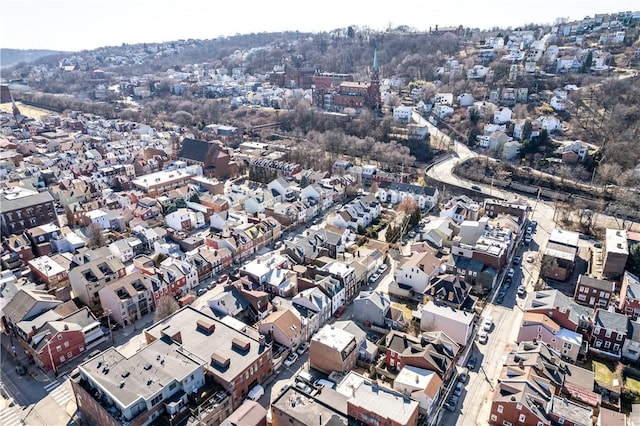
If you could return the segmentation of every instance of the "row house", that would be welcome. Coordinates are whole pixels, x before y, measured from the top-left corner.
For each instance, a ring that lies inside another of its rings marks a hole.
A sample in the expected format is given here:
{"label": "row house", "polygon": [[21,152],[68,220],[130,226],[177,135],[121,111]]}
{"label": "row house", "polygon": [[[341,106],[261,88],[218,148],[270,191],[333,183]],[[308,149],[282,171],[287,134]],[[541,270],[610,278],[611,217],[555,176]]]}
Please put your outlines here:
{"label": "row house", "polygon": [[615,282],[603,280],[581,274],[578,278],[575,290],[574,299],[577,303],[594,308],[608,309],[613,300],[612,299],[615,293]]}
{"label": "row house", "polygon": [[371,224],[376,219],[380,216],[381,210],[380,202],[376,199],[374,195],[369,195],[364,197],[358,198],[348,204],[344,205],[334,216],[333,225],[342,228],[350,228],[356,230],[360,227],[365,228]]}
{"label": "row house", "polygon": [[302,315],[307,318],[309,323],[308,327],[310,335],[316,332],[322,326],[332,318],[332,307],[330,298],[324,292],[318,288],[314,287],[301,291],[291,299],[292,306]]}
{"label": "row house", "polygon": [[531,293],[527,298],[524,305],[524,311],[538,313],[546,315],[561,327],[584,335],[588,335],[593,323],[594,314],[593,309],[578,304],[573,300],[557,290],[544,290]]}
{"label": "row house", "polygon": [[38,280],[45,283],[49,289],[60,289],[68,286],[70,281],[70,272],[64,267],[48,256],[41,256],[33,259],[28,262],[29,267],[34,277]]}
{"label": "row house", "polygon": [[412,299],[417,299],[423,302],[432,279],[438,275],[440,270],[441,260],[435,255],[435,251],[432,249],[421,252],[415,252],[399,266],[396,270],[395,280],[389,286],[389,293],[395,296]]}
{"label": "row house", "polygon": [[332,314],[344,303],[352,300],[357,296],[359,289],[357,286],[356,273],[355,269],[350,265],[336,261],[332,261],[327,263],[316,272],[323,276],[327,275],[339,283],[337,286],[333,285],[331,286],[334,290],[331,292],[336,294],[337,306],[333,305]]}
{"label": "row house", "polygon": [[3,307],[1,321],[2,329],[7,333],[22,336],[25,340],[29,338],[32,331],[30,326],[25,332],[21,331],[23,327],[19,327],[20,323],[30,322],[44,313],[52,310],[63,303],[63,302],[47,292],[43,290],[20,288],[15,294]]}
{"label": "row house", "polygon": [[39,192],[17,187],[3,189],[0,194],[0,226],[2,235],[7,235],[20,233],[29,228],[50,223],[58,224],[58,221],[55,209],[54,199],[48,191]]}
{"label": "row house", "polygon": [[395,371],[399,371],[406,366],[418,367],[435,372],[442,381],[446,381],[455,373],[456,361],[459,355],[460,346],[452,340],[443,332],[426,332],[419,336],[413,336],[403,332],[392,330],[385,338],[386,353],[385,358],[385,364],[388,369]]}
{"label": "row house", "polygon": [[65,317],[47,321],[26,340],[19,339],[21,344],[30,358],[41,368],[45,371],[56,371],[77,357],[85,354],[89,350],[104,341],[106,337],[103,332],[100,323],[86,307]]}
{"label": "row house", "polygon": [[319,183],[314,183],[301,189],[300,194],[300,198],[303,200],[315,200],[316,204],[317,204],[320,211],[324,211],[328,209],[333,205],[334,201],[334,194],[336,191],[331,187],[327,188]]}
{"label": "row house", "polygon": [[101,306],[104,311],[117,323],[123,326],[134,323],[138,319],[154,310],[154,293],[155,287],[152,283],[150,277],[138,272],[134,272],[122,278],[115,282],[108,284],[98,291]]}
{"label": "row house", "polygon": [[637,319],[640,315],[640,278],[626,270],[623,276],[619,298],[618,310],[631,318]]}
{"label": "row house", "polygon": [[419,208],[423,210],[430,207],[437,205],[439,192],[436,187],[429,187],[399,182],[393,182],[383,181],[378,184],[378,190],[376,196],[380,202],[385,203],[398,204],[406,198],[409,198],[415,201]]}
{"label": "row house", "polygon": [[69,272],[69,280],[75,297],[76,297],[93,311],[101,311],[101,307],[99,294],[100,290],[111,283],[120,279],[126,275],[126,270],[124,265],[120,260],[113,258],[99,258],[76,267]]}
{"label": "row house", "polygon": [[619,359],[628,334],[630,319],[625,315],[602,309],[596,309],[591,336],[591,343],[590,350],[595,353],[604,356],[614,357]]}
{"label": "row house", "polygon": [[259,329],[260,334],[268,336],[270,341],[276,342],[287,349],[292,350],[301,344],[305,340],[306,334],[301,320],[290,309],[283,309],[271,313],[260,322]]}
{"label": "row house", "polygon": [[445,203],[444,207],[440,213],[440,218],[451,218],[455,223],[459,225],[465,220],[478,220],[480,211],[480,205],[469,197],[462,195],[453,198],[446,203]]}
{"label": "row house", "polygon": [[525,312],[516,341],[518,342],[542,342],[566,359],[569,359],[574,362],[577,360],[582,343],[582,336],[575,332],[562,328],[547,315],[539,313]]}

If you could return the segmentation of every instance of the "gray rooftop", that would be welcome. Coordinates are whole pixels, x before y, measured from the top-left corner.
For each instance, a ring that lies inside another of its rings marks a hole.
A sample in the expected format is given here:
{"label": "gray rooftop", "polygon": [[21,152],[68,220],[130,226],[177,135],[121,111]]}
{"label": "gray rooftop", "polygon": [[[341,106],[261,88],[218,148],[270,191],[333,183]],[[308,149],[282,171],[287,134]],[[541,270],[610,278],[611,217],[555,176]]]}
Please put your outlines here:
{"label": "gray rooftop", "polygon": [[614,331],[620,334],[626,335],[628,330],[629,317],[623,314],[619,314],[614,312],[610,312],[605,310],[598,310],[595,318],[594,325],[599,326],[605,329]]}
{"label": "gray rooftop", "polygon": [[79,366],[80,371],[92,384],[96,384],[111,395],[124,407],[129,407],[142,399],[149,400],[166,386],[175,381],[181,381],[196,370],[201,367],[202,363],[196,361],[181,351],[181,346],[174,342],[163,340],[158,340],[141,349],[128,359],[114,348],[110,348]]}
{"label": "gray rooftop", "polygon": [[0,213],[10,212],[13,211],[36,205],[54,201],[53,196],[47,191],[42,192],[36,192],[28,195],[15,197],[8,196],[3,193],[0,199]]}
{"label": "gray rooftop", "polygon": [[[224,380],[230,382],[255,363],[260,356],[271,348],[267,345],[260,345],[259,341],[247,334],[237,330],[214,317],[187,306],[146,330],[148,334],[158,339],[164,336],[178,336],[182,342],[182,348],[185,352],[190,353],[192,358],[199,358],[215,374]],[[211,359],[214,354],[223,354],[229,360],[228,366],[223,367]],[[212,324],[216,328],[209,334],[198,326],[198,320]],[[242,351],[236,349],[233,343],[234,339],[247,343],[248,349]]]}

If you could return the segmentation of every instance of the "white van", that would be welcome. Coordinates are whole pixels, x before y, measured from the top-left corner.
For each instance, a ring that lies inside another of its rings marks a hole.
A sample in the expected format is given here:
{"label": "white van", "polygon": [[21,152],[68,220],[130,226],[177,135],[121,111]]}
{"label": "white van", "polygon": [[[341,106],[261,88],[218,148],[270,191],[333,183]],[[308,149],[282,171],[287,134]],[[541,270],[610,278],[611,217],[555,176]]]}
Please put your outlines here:
{"label": "white van", "polygon": [[264,388],[260,385],[258,384],[250,390],[247,396],[247,399],[254,401],[258,400],[263,396],[265,392]]}

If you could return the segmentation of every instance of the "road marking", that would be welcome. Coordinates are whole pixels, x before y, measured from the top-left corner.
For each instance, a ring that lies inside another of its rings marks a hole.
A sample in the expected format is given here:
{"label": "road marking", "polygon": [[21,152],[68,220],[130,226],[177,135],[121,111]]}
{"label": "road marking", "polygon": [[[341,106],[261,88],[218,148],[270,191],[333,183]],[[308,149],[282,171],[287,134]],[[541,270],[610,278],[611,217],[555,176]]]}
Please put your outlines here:
{"label": "road marking", "polygon": [[50,395],[56,402],[56,403],[62,407],[65,407],[66,403],[72,399],[72,397],[66,389],[62,387],[57,387],[54,391],[50,393]]}
{"label": "road marking", "polygon": [[48,392],[50,393],[51,391],[60,385],[60,381],[56,380],[44,386],[44,389]]}
{"label": "road marking", "polygon": [[23,425],[21,420],[11,407],[8,407],[1,411],[0,412],[0,423],[4,426],[14,426]]}

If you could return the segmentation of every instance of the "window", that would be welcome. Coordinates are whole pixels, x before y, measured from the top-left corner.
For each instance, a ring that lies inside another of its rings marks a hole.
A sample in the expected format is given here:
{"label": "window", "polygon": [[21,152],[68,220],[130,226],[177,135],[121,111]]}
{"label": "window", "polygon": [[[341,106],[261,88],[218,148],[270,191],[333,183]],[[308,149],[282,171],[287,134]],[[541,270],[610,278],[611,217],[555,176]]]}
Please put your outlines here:
{"label": "window", "polygon": [[587,299],[586,295],[582,294],[579,294],[578,296],[578,300],[581,301],[586,301],[586,297]]}
{"label": "window", "polygon": [[60,333],[57,338],[58,340],[62,340],[62,336]]}
{"label": "window", "polygon": [[62,348],[59,344],[57,347],[56,345],[56,350],[57,352],[61,352],[62,350]]}
{"label": "window", "polygon": [[64,342],[64,347],[67,348],[69,347],[69,342],[67,341]]}
{"label": "window", "polygon": [[618,341],[622,341],[622,339],[623,335],[621,334],[617,334],[616,336],[616,340]]}
{"label": "window", "polygon": [[510,426],[512,425],[509,421],[503,420],[503,426]]}
{"label": "window", "polygon": [[80,345],[78,349],[79,349],[79,352],[83,352],[85,348],[84,347],[83,345]]}
{"label": "window", "polygon": [[604,291],[600,291],[600,296],[601,298],[605,298],[606,296],[605,297],[605,293]]}
{"label": "window", "polygon": [[611,342],[609,341],[605,341],[605,345],[604,345],[606,349],[610,348],[611,344]]}
{"label": "window", "polygon": [[558,424],[563,425],[564,423],[564,419],[560,417],[558,420]]}
{"label": "window", "polygon": [[70,351],[68,352],[67,353],[67,358],[69,359],[73,357],[73,353]]}
{"label": "window", "polygon": [[594,329],[593,333],[597,335],[600,334],[601,330],[601,327],[600,326],[596,326]]}
{"label": "window", "polygon": [[65,357],[63,354],[59,359],[61,363],[65,361]]}
{"label": "window", "polygon": [[617,352],[618,351],[619,351],[620,346],[618,345],[620,344],[614,344],[613,349],[613,350]]}
{"label": "window", "polygon": [[491,414],[490,419],[493,423],[494,422],[497,420],[497,416],[495,414]]}
{"label": "window", "polygon": [[502,405],[498,405],[497,408],[497,412],[499,413],[503,413],[503,407]]}
{"label": "window", "polygon": [[169,390],[172,390],[178,385],[174,382],[169,385]]}
{"label": "window", "polygon": [[543,422],[539,421],[537,424],[537,426],[544,426]]}
{"label": "window", "polygon": [[521,410],[522,409],[522,405],[521,403],[517,403],[516,406],[517,410]]}
{"label": "window", "polygon": [[595,341],[595,346],[598,348],[602,346],[602,341],[598,340]]}
{"label": "window", "polygon": [[605,335],[606,338],[610,338],[612,333],[611,330],[606,330]]}
{"label": "window", "polygon": [[524,414],[520,414],[518,420],[520,422],[524,423],[526,419],[526,416]]}

